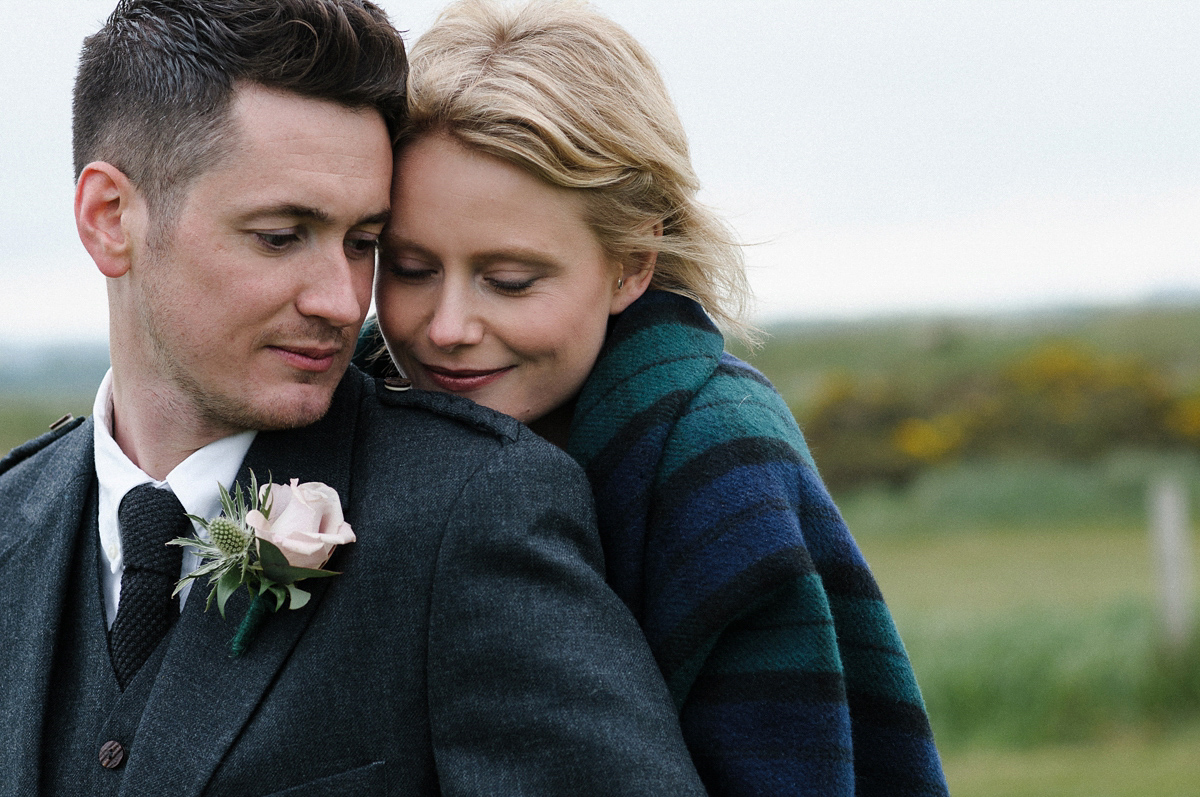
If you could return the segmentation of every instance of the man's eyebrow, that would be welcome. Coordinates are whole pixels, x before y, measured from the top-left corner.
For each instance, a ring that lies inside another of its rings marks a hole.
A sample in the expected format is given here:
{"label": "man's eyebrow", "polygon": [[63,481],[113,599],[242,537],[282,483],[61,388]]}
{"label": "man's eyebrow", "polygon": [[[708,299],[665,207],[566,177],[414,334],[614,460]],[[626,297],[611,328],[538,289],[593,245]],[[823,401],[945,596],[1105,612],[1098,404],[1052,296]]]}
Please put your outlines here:
{"label": "man's eyebrow", "polygon": [[[284,217],[310,221],[320,224],[333,224],[333,217],[322,209],[289,203],[275,205],[258,208],[247,213],[242,218],[244,222],[250,222],[261,218]],[[384,209],[357,220],[355,226],[381,224],[385,224],[390,216],[390,209]]]}
{"label": "man's eyebrow", "polygon": [[250,221],[270,217],[286,217],[312,221],[324,224],[330,223],[332,219],[328,213],[317,208],[289,203],[280,204],[261,207],[252,210],[243,215],[243,221]]}
{"label": "man's eyebrow", "polygon": [[383,210],[359,220],[358,225],[363,225],[386,224],[390,218],[390,209],[385,209]]}

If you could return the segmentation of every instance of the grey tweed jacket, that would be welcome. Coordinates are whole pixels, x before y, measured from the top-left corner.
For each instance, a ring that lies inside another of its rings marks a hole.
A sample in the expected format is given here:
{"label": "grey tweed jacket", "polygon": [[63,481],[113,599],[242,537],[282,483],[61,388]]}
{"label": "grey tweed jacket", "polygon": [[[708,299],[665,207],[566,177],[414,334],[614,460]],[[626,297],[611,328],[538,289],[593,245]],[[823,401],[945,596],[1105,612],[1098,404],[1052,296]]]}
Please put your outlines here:
{"label": "grey tweed jacket", "polygon": [[[454,397],[413,391],[395,394],[351,368],[324,419],[306,429],[259,433],[240,475],[325,482],[337,490],[359,541],[338,550],[330,566],[343,575],[313,582],[313,598],[305,608],[271,615],[243,658],[229,658],[229,644],[247,601],[230,602],[228,621],[204,607],[205,588],[198,586],[173,630],[121,778],[123,795],[632,795],[703,795],[680,734],[669,696],[636,624],[604,582],[588,487],[576,464],[513,420]],[[0,797],[37,795],[42,732],[64,587],[85,501],[94,479],[91,419],[68,432],[18,448],[0,467],[0,750],[5,751]]]}

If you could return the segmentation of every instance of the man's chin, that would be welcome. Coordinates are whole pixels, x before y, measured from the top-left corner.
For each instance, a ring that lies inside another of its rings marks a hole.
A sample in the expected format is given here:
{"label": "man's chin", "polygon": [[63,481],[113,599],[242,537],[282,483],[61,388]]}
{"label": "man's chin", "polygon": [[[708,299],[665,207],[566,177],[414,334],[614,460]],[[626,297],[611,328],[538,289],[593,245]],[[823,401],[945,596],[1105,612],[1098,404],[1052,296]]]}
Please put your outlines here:
{"label": "man's chin", "polygon": [[283,430],[305,427],[319,421],[329,410],[336,385],[328,386],[308,384],[294,386],[272,400],[262,400],[238,405],[210,406],[208,414],[211,420],[233,429],[266,431]]}
{"label": "man's chin", "polygon": [[288,413],[274,413],[261,416],[257,424],[249,428],[264,431],[285,430],[305,427],[317,422],[328,412],[330,404],[328,401],[320,410],[312,410],[308,408]]}
{"label": "man's chin", "polygon": [[269,408],[263,413],[260,423],[256,428],[262,430],[279,430],[304,427],[319,421],[328,411],[332,403],[333,388],[320,391],[312,390],[313,395],[306,396],[303,401],[288,402]]}

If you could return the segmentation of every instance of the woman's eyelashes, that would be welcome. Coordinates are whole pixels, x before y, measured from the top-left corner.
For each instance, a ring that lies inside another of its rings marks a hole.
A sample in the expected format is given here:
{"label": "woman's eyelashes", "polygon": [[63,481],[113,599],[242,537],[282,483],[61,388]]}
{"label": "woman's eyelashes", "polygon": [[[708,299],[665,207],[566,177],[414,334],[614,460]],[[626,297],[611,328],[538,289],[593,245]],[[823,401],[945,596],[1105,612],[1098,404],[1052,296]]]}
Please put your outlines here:
{"label": "woman's eyelashes", "polygon": [[528,276],[530,277],[514,278],[490,276],[486,278],[487,283],[498,292],[510,295],[519,295],[531,289],[536,281],[536,277]]}
{"label": "woman's eyelashes", "polygon": [[[487,271],[480,271],[474,275],[474,279],[481,285],[500,294],[514,296],[526,293],[536,284],[541,276],[536,274]],[[389,273],[396,279],[409,284],[420,284],[438,277],[441,273],[441,267],[419,258],[400,256],[387,259],[386,267]]]}
{"label": "woman's eyelashes", "polygon": [[429,279],[436,274],[437,269],[426,262],[415,258],[401,256],[386,259],[386,267],[389,273],[395,278],[405,282],[416,283]]}

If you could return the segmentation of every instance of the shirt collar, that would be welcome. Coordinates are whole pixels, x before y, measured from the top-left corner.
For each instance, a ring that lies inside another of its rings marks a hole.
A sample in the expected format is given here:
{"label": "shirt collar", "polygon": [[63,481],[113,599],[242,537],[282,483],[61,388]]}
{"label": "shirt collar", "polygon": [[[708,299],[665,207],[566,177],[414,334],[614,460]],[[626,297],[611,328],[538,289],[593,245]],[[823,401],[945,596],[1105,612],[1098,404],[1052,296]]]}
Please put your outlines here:
{"label": "shirt collar", "polygon": [[220,514],[220,487],[231,488],[256,432],[248,431],[217,440],[197,450],[177,466],[161,481],[152,478],[133,463],[120,448],[113,436],[113,376],[111,368],[102,381],[93,407],[95,464],[99,487],[99,523],[101,554],[111,573],[119,573],[123,567],[117,511],[125,494],[136,485],[151,483],[156,487],[169,489],[178,497],[186,512],[207,519]]}

